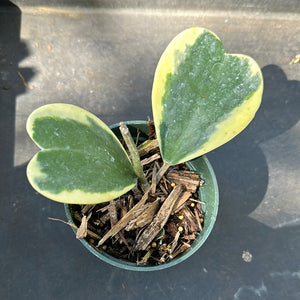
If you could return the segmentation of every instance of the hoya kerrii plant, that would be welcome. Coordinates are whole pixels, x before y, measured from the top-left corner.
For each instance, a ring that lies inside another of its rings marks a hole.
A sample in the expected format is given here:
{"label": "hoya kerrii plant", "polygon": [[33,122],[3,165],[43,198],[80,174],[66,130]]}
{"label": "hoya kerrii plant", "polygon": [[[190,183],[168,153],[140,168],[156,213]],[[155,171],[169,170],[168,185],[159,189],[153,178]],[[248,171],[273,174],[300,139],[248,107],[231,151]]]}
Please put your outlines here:
{"label": "hoya kerrii plant", "polygon": [[[156,135],[164,164],[158,174],[163,174],[169,167],[183,163],[203,155],[227,142],[243,130],[251,121],[260,105],[263,88],[263,81],[260,69],[256,62],[248,56],[239,54],[227,54],[219,38],[212,32],[204,28],[194,27],[181,32],[172,40],[163,53],[156,68],[152,92],[152,106]],[[73,105],[57,103],[43,106],[35,110],[29,117],[27,123],[28,134],[41,150],[30,161],[27,168],[27,177],[33,188],[46,197],[59,202],[74,204],[93,204],[110,201],[117,198],[135,187],[139,181],[145,192],[149,186],[138,162],[132,161],[116,136],[99,118],[83,109]],[[131,158],[135,157],[132,149]]]}

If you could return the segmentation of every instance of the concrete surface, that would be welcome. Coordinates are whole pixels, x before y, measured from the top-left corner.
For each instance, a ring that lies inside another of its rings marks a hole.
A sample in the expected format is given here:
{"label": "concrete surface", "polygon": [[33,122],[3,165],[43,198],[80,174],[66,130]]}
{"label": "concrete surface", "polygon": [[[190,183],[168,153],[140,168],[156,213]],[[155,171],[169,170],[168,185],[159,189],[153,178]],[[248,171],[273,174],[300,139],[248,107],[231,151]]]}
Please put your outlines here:
{"label": "concrete surface", "polygon": [[[299,1],[261,1],[256,7],[250,1],[226,2],[188,1],[186,6],[168,0],[170,6],[159,4],[156,0],[149,5],[139,1],[125,1],[122,6],[119,1],[94,1],[90,7],[85,1],[75,1],[71,7],[68,0],[59,5],[57,0],[47,7],[47,2],[25,1],[14,1],[15,5],[0,5],[0,148],[1,207],[0,214],[0,299],[7,299],[195,299],[300,299],[300,243],[299,239],[300,209],[299,195],[300,65],[289,65],[290,60],[300,52],[300,24]],[[252,56],[261,66],[265,84],[262,106],[250,126],[236,138],[208,155],[217,176],[220,192],[220,205],[218,218],[213,232],[202,248],[184,263],[169,269],[155,273],[138,273],[120,270],[102,262],[87,252],[75,238],[72,230],[65,225],[47,220],[48,216],[65,219],[63,205],[50,201],[37,194],[28,184],[25,173],[27,162],[37,150],[25,132],[26,119],[32,110],[45,103],[62,102],[76,104],[96,114],[109,125],[123,120],[144,119],[151,114],[151,91],[153,74],[160,55],[173,36],[190,26],[203,26],[213,31],[221,38],[228,53],[242,53]]]}

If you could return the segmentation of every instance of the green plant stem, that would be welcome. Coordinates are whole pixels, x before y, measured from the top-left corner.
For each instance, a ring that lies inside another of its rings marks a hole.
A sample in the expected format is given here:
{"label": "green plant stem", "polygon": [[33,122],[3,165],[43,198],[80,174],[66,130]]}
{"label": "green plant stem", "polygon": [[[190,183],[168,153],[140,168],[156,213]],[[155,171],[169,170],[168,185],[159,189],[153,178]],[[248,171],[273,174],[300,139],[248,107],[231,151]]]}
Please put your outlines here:
{"label": "green plant stem", "polygon": [[159,170],[157,173],[156,178],[156,182],[159,182],[160,180],[171,165],[165,161],[164,161],[163,165]]}
{"label": "green plant stem", "polygon": [[140,182],[141,186],[144,191],[148,189],[149,189],[150,186],[146,178],[141,164],[139,155],[138,150],[135,144],[128,128],[122,121],[120,124],[120,131],[124,139],[130,153],[131,158],[134,170]]}

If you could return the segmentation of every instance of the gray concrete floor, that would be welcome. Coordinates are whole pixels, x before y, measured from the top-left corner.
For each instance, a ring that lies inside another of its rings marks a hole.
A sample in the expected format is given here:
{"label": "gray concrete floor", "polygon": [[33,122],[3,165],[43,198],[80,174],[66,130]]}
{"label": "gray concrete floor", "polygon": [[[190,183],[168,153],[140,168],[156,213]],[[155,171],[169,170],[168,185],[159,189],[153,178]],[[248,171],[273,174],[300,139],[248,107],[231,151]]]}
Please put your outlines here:
{"label": "gray concrete floor", "polygon": [[[93,8],[77,6],[51,7],[25,6],[23,1],[15,1],[20,7],[0,5],[0,150],[1,205],[0,216],[0,299],[82,299],[86,298],[119,299],[214,299],[300,299],[300,243],[299,239],[300,209],[299,195],[300,65],[289,65],[290,60],[300,52],[300,25],[299,2],[287,1],[288,12],[267,6],[247,9],[247,5],[228,10],[206,4],[205,8],[188,9],[172,7],[117,7]],[[27,162],[37,150],[25,132],[25,122],[31,111],[43,104],[61,102],[76,104],[94,113],[109,125],[122,121],[144,119],[151,114],[151,92],[153,75],[160,55],[173,36],[190,26],[203,26],[213,31],[221,38],[228,53],[242,53],[252,56],[261,66],[265,84],[262,104],[254,120],[243,133],[227,144],[207,155],[213,166],[219,183],[220,195],[219,215],[213,232],[202,248],[188,260],[170,269],[153,273],[139,273],[121,270],[106,264],[90,254],[75,238],[71,229],[64,225],[46,219],[50,217],[65,219],[63,205],[48,200],[37,194],[28,184],[25,173]],[[252,256],[251,262],[246,262],[242,256],[247,250]]]}

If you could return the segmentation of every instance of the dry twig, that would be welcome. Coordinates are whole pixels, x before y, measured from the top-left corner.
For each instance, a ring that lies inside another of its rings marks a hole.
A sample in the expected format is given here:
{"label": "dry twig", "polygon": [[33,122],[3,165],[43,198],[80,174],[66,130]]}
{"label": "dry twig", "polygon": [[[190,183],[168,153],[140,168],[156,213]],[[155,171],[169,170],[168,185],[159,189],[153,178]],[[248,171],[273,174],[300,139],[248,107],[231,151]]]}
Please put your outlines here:
{"label": "dry twig", "polygon": [[146,250],[147,247],[159,232],[164,226],[165,225],[178,198],[183,190],[183,188],[180,184],[173,189],[173,190],[169,196],[164,202],[161,207],[153,221],[143,232],[137,241],[134,247],[134,251],[141,250]]}

